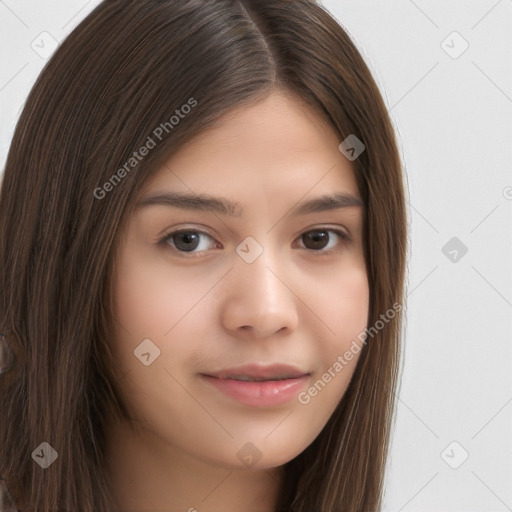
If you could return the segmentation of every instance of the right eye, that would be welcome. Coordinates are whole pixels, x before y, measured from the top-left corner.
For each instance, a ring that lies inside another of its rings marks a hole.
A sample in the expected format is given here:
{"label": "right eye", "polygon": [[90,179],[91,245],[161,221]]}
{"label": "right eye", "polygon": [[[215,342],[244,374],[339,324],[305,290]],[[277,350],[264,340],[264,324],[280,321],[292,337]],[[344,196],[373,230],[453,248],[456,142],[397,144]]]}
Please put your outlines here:
{"label": "right eye", "polygon": [[204,252],[212,248],[212,242],[219,244],[207,232],[199,230],[187,229],[179,229],[166,234],[158,243],[161,246],[169,245],[174,252],[185,254],[195,254]]}

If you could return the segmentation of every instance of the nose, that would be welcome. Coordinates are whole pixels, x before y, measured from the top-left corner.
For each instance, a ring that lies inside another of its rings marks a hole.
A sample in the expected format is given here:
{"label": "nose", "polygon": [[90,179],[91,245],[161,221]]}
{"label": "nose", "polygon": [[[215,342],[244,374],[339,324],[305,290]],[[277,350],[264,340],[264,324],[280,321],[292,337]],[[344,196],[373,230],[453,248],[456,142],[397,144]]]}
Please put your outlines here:
{"label": "nose", "polygon": [[278,256],[272,254],[268,248],[264,248],[263,252],[253,263],[248,263],[241,258],[237,256],[235,260],[234,267],[223,284],[223,294],[221,315],[224,328],[235,336],[239,337],[264,339],[277,334],[281,335],[287,332],[291,332],[297,328],[299,319],[298,314],[298,299],[293,290],[293,284],[287,272],[283,270],[285,266]]}

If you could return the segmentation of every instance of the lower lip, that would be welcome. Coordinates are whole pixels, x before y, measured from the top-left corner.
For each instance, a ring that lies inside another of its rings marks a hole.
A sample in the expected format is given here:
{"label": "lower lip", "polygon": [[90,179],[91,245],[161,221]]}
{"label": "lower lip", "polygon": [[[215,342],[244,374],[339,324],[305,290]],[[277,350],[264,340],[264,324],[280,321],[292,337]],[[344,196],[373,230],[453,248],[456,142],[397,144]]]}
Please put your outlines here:
{"label": "lower lip", "polygon": [[205,375],[201,375],[205,380],[229,397],[232,398],[245,405],[256,407],[268,407],[282,405],[297,397],[298,394],[307,381],[309,376],[305,375],[301,377],[276,381],[243,381],[231,379],[221,379]]}

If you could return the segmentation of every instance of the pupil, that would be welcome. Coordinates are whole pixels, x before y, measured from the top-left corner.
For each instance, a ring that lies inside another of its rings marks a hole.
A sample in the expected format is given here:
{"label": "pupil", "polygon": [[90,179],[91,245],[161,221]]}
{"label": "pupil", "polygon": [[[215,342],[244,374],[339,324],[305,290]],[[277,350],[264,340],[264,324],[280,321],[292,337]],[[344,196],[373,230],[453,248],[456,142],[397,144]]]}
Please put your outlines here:
{"label": "pupil", "polygon": [[[306,247],[310,249],[321,249],[325,247],[329,241],[329,234],[325,231],[313,231],[303,235],[303,241]],[[312,242],[308,245],[308,242]]]}
{"label": "pupil", "polygon": [[199,235],[195,233],[180,233],[175,235],[173,241],[175,245],[179,250],[188,251],[193,251],[198,246],[199,240]]}

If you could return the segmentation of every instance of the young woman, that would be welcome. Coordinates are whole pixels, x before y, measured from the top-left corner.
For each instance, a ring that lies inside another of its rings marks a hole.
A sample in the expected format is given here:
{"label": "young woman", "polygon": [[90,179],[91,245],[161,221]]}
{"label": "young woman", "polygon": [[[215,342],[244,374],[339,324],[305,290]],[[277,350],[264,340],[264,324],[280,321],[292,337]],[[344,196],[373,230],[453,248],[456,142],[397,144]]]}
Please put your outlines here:
{"label": "young woman", "polygon": [[7,159],[0,196],[0,387],[3,409],[0,427],[0,486],[4,510],[40,511],[305,512],[377,511],[380,505],[399,363],[406,248],[406,224],[402,170],[393,129],[375,82],[350,38],[325,9],[310,0],[104,0],[61,44],[36,82],[22,112]]}

